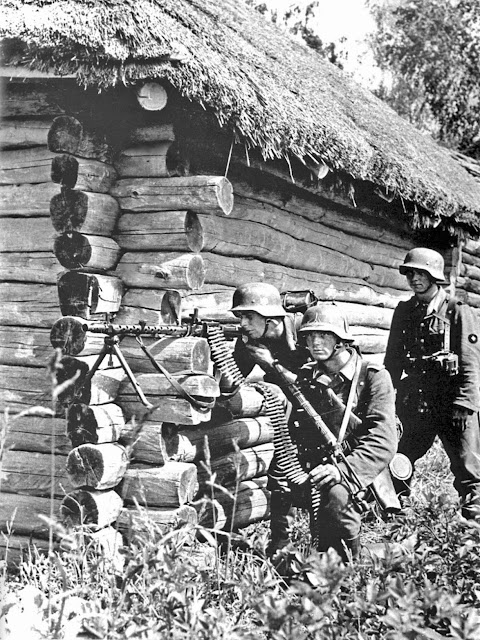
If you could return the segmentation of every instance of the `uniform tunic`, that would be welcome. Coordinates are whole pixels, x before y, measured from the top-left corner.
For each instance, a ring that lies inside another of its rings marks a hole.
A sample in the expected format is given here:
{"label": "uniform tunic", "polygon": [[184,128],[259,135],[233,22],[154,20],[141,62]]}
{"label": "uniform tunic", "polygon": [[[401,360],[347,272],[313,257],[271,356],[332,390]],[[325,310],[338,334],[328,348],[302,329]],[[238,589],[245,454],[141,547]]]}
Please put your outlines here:
{"label": "uniform tunic", "polygon": [[[356,389],[352,411],[362,420],[362,424],[346,435],[346,458],[363,488],[368,487],[377,476],[391,461],[397,449],[397,430],[396,425],[394,391],[390,376],[384,367],[367,364],[365,375]],[[361,517],[352,500],[350,494],[343,482],[328,489],[322,489],[323,495],[317,523],[310,522],[312,529],[316,525],[323,533],[320,539],[319,551],[331,546],[337,549],[341,540],[348,542],[359,537]],[[331,388],[345,405],[354,376],[357,359],[360,355],[352,351],[350,358],[343,368],[331,380],[326,379],[320,363],[307,363],[299,372],[297,383],[307,399],[322,417],[332,432],[338,431],[342,415],[335,416],[328,396],[327,387]],[[297,443],[301,461],[306,468],[313,468],[322,462],[322,445],[316,429],[309,421],[300,419],[298,430],[294,437]],[[348,472],[343,462],[338,464],[342,471]]]}
{"label": "uniform tunic", "polygon": [[[449,457],[452,471],[455,478],[454,485],[464,504],[463,515],[470,517],[475,515],[475,501],[480,505],[480,457],[480,431],[479,427],[480,389],[479,371],[480,367],[478,341],[479,328],[470,308],[448,295],[442,288],[427,305],[422,304],[416,296],[405,302],[400,302],[394,313],[385,358],[385,366],[390,372],[394,385],[397,389],[397,412],[403,424],[404,432],[399,445],[399,451],[407,455],[413,464],[427,452],[438,434]],[[427,357],[442,351],[448,319],[450,319],[450,347],[452,352],[458,356],[458,375],[450,375],[445,366]],[[452,422],[453,411],[456,406],[470,410],[465,429],[455,427]]]}

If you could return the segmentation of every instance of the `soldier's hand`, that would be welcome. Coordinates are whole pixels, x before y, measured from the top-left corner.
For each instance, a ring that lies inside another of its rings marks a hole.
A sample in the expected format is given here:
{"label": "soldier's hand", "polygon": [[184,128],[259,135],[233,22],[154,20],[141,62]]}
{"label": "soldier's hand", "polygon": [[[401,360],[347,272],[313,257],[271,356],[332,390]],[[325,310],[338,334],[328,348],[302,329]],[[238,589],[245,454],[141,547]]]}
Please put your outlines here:
{"label": "soldier's hand", "polygon": [[454,406],[452,420],[453,426],[463,431],[467,427],[467,423],[469,418],[473,413],[472,411],[464,407]]}
{"label": "soldier's hand", "polygon": [[251,354],[256,363],[260,366],[264,366],[270,369],[273,365],[274,359],[269,349],[263,346],[259,346],[253,345],[247,343],[247,348]]}
{"label": "soldier's hand", "polygon": [[312,484],[318,488],[327,487],[340,483],[341,479],[341,475],[339,470],[334,464],[321,464],[310,471],[309,474]]}

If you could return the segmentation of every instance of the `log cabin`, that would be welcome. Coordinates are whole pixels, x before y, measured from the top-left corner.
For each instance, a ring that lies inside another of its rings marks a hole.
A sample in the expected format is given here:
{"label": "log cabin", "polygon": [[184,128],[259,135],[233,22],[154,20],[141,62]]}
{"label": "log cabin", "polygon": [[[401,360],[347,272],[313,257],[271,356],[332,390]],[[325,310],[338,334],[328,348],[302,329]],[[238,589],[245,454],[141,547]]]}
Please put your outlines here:
{"label": "log cabin", "polygon": [[[0,30],[3,45],[0,192],[1,239],[0,248],[0,348],[2,428],[2,532],[10,528],[14,506],[19,508],[11,533],[10,554],[34,540],[43,549],[49,533],[37,515],[48,513],[47,498],[52,495],[57,516],[70,525],[140,527],[136,505],[162,526],[185,522],[241,526],[269,517],[265,475],[272,453],[273,432],[261,396],[247,384],[223,405],[212,373],[211,346],[202,337],[152,338],[148,343],[158,361],[192,398],[209,398],[210,406],[189,401],[143,356],[134,337],[125,337],[120,354],[112,350],[98,363],[106,336],[81,330],[91,321],[179,325],[196,311],[198,317],[229,323],[236,321],[229,311],[234,287],[250,281],[269,281],[283,292],[312,291],[319,300],[336,300],[348,314],[356,340],[367,357],[381,362],[395,305],[410,295],[397,267],[412,246],[427,246],[441,251],[447,262],[450,289],[480,313],[480,172],[476,163],[447,150],[413,128],[364,87],[238,1],[230,0],[128,0],[116,6],[109,2],[1,2],[3,19]],[[227,483],[233,476],[238,492],[236,512],[226,495],[206,514],[192,508],[205,480],[205,460]],[[148,412],[122,364],[123,356],[156,412]]]}

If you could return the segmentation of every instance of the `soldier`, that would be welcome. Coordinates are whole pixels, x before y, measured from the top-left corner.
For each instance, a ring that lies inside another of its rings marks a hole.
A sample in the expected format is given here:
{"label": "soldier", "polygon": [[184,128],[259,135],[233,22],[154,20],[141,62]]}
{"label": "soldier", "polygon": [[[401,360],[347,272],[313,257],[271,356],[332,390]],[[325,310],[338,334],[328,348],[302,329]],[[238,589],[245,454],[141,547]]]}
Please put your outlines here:
{"label": "soldier", "polygon": [[[240,320],[240,325],[243,336],[237,340],[234,351],[234,358],[244,376],[249,375],[256,364],[265,371],[264,381],[279,384],[279,378],[273,368],[273,362],[276,361],[285,374],[295,380],[295,372],[308,358],[308,352],[302,348],[297,348],[297,338],[294,314],[287,314],[282,305],[280,293],[274,286],[264,283],[249,283],[239,287],[234,291],[232,311]],[[287,545],[290,540],[289,533],[293,518],[290,491],[284,477],[278,469],[274,458],[269,471],[268,488],[271,492],[271,540],[269,548],[270,554]]]}
{"label": "soldier", "polygon": [[[367,488],[392,459],[397,448],[394,390],[389,374],[383,366],[366,363],[352,345],[353,339],[346,319],[335,304],[320,303],[305,312],[298,335],[304,339],[313,361],[305,364],[298,373],[297,386],[316,411],[339,440],[345,444],[345,462],[334,463],[323,460],[317,430],[311,422],[302,420],[299,413],[299,426],[296,438],[301,462],[309,472],[311,482],[320,490],[322,497],[317,515],[310,510],[310,525],[312,533],[316,532],[318,550],[323,551],[332,546],[345,558],[345,546],[356,558],[360,547],[361,514],[343,473],[352,470],[361,488]],[[338,412],[332,411],[332,392],[362,420],[355,429],[344,421],[349,409]]]}
{"label": "soldier", "polygon": [[[466,518],[480,517],[480,441],[479,418],[480,399],[479,388],[478,329],[471,309],[454,298],[439,285],[445,282],[443,257],[437,252],[426,248],[415,248],[408,252],[399,270],[405,277],[414,294],[408,301],[399,303],[394,313],[385,358],[385,364],[397,389],[397,413],[405,428],[398,448],[413,464],[427,452],[438,435],[450,460],[451,470],[455,478],[454,485],[461,499],[462,515]],[[397,487],[404,496],[410,493],[409,484]]]}

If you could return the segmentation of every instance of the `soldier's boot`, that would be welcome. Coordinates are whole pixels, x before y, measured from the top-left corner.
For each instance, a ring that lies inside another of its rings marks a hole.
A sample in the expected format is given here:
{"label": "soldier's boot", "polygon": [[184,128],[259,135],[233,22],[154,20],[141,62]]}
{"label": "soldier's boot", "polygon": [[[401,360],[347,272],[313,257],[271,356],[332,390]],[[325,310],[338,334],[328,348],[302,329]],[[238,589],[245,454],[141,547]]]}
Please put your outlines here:
{"label": "soldier's boot", "polygon": [[357,537],[350,540],[345,540],[345,545],[348,553],[346,554],[349,561],[350,559],[355,560],[359,558],[361,549],[360,536]]}
{"label": "soldier's boot", "polygon": [[290,533],[294,515],[294,511],[291,500],[291,495],[289,492],[277,491],[271,491],[271,498],[270,532],[271,532],[270,542],[267,548],[267,555],[271,557],[278,551],[286,547],[291,542]]}

